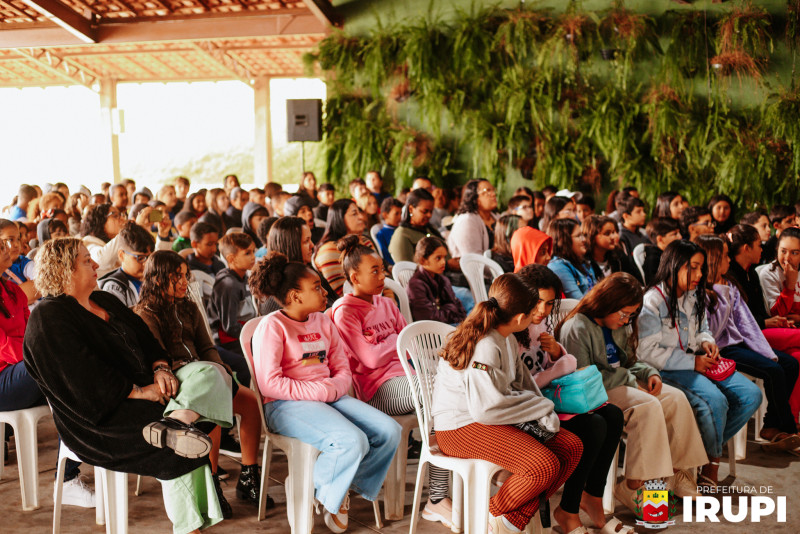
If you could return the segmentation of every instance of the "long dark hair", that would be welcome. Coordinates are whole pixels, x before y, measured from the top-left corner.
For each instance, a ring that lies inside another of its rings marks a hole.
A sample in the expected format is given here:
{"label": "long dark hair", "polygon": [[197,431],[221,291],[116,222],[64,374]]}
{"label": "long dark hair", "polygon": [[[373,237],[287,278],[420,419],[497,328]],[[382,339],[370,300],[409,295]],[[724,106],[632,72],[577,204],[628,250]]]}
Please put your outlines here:
{"label": "long dark hair", "polygon": [[695,313],[698,326],[702,323],[706,307],[706,283],[708,276],[708,264],[705,250],[698,245],[688,240],[675,240],[667,246],[662,255],[659,267],[650,287],[663,283],[668,294],[664,295],[667,301],[667,307],[672,326],[676,327],[678,312],[678,298],[676,290],[678,283],[678,277],[681,267],[688,265],[692,257],[699,252],[703,257],[702,278],[696,290],[696,296]]}
{"label": "long dark hair", "polygon": [[756,241],[761,242],[760,235],[755,227],[750,224],[738,224],[731,228],[727,235],[729,246],[729,255],[732,261],[735,261],[735,258],[745,245],[752,246]]}
{"label": "long dark hair", "polygon": [[543,212],[542,219],[542,224],[541,226],[542,230],[546,232],[552,221],[556,220],[558,213],[566,207],[573,200],[565,197],[554,196],[546,201]]}
{"label": "long dark hair", "polygon": [[586,267],[586,257],[582,260],[574,253],[573,246],[572,233],[575,228],[579,226],[578,222],[572,219],[556,219],[548,226],[547,235],[551,237],[553,242],[552,254],[568,261],[583,274],[588,274]]}
{"label": "long dark hair", "polygon": [[[728,195],[722,194],[717,194],[712,197],[707,204],[707,208],[712,215],[712,219],[716,221],[715,233],[719,234],[727,232],[736,222],[736,207],[732,199]],[[720,202],[727,202],[730,208],[730,214],[727,220],[723,222],[716,220],[713,215],[713,207]]]}
{"label": "long dark hair", "polygon": [[[14,283],[5,279],[0,276],[0,281],[6,294],[10,297],[11,301],[15,304],[17,303],[17,295],[11,286]],[[0,299],[0,313],[6,318],[12,318],[4,299]],[[4,226],[0,226],[0,231],[7,226],[14,225],[14,222],[4,219],[0,219],[0,224],[5,222],[10,223]],[[0,247],[7,248],[5,242],[0,243]],[[12,262],[17,258],[11,258]]]}
{"label": "long dark hair", "polygon": [[[615,230],[618,232],[617,223],[610,217],[598,215],[591,215],[584,220],[582,224],[582,231],[586,237],[587,249],[586,260],[590,261],[594,261],[595,238],[598,236],[605,225],[610,224],[614,225]],[[621,255],[625,253],[618,249],[614,249],[605,252],[604,260],[618,267],[622,265]],[[599,274],[599,278],[603,277],[602,270]],[[612,271],[616,271],[620,268],[612,268]]]}
{"label": "long dark hair", "polygon": [[[709,280],[716,280],[721,259],[723,255],[724,247],[725,242],[722,237],[711,234],[705,234],[697,237],[696,242],[706,253],[708,268],[708,276]],[[713,282],[708,281],[706,290],[709,301],[707,305],[709,311],[713,313],[720,298],[713,287]],[[727,273],[722,277],[726,280],[731,281]]]}
{"label": "long dark hair", "polygon": [[513,257],[510,243],[512,235],[521,225],[521,217],[511,214],[507,214],[500,217],[495,224],[494,239],[494,246],[491,250],[496,254],[506,256],[510,258]]}
{"label": "long dark hair", "polygon": [[98,238],[107,243],[110,239],[106,233],[104,227],[108,217],[112,205],[110,203],[88,206],[87,212],[81,223],[81,237],[92,236]]}
{"label": "long dark hair", "polygon": [[417,189],[409,192],[406,202],[406,209],[404,210],[403,217],[401,224],[411,227],[410,223],[411,217],[411,210],[407,207],[417,207],[421,201],[428,201],[435,202],[433,195],[425,189]]}
{"label": "long dark hair", "polygon": [[317,251],[324,244],[331,241],[335,242],[349,233],[344,219],[345,215],[351,204],[355,203],[350,199],[338,199],[329,207],[327,216],[326,229],[316,248]]}
{"label": "long dark hair", "polygon": [[470,180],[463,186],[460,204],[456,214],[473,213],[478,213],[478,199],[479,195],[478,188],[480,182],[489,181],[484,178],[479,178]]}
{"label": "long dark hair", "polygon": [[670,206],[671,202],[677,197],[681,195],[674,191],[668,191],[661,194],[657,197],[656,204],[653,215],[653,218],[672,218]]}
{"label": "long dark hair", "polygon": [[[794,238],[800,240],[800,228],[791,227],[782,231],[780,236],[777,241],[776,246],[776,251],[779,249],[781,241],[788,238]],[[776,259],[772,263],[770,269],[774,270],[780,267],[778,260],[776,255]]]}
{"label": "long dark hair", "polygon": [[[544,289],[552,289],[555,294],[555,300],[553,308],[550,315],[546,319],[546,328],[551,334],[554,330],[553,318],[558,316],[560,308],[561,296],[563,289],[562,283],[556,274],[551,270],[545,266],[536,264],[529,264],[520,269],[516,274],[522,278],[525,282],[538,291]],[[513,334],[520,345],[526,348],[530,348],[531,341],[528,329]]]}
{"label": "long dark hair", "polygon": [[477,304],[466,318],[449,337],[440,355],[446,361],[456,370],[462,370],[466,368],[474,353],[476,344],[492,329],[509,321],[516,315],[520,313],[530,313],[534,308],[538,300],[538,291],[526,283],[517,274],[507,273],[495,279],[488,292],[489,300]]}
{"label": "long dark hair", "polygon": [[[641,285],[635,277],[627,273],[621,272],[616,272],[603,279],[596,285],[580,300],[578,304],[557,326],[555,330],[555,337],[559,336],[563,325],[572,318],[581,313],[594,320],[605,317],[622,309],[629,306],[638,306],[640,311],[643,300],[643,290]],[[638,324],[636,320],[631,320],[629,324],[631,330],[626,351],[629,357],[629,364],[633,364],[636,360],[636,352],[638,345]]]}
{"label": "long dark hair", "polygon": [[288,261],[303,263],[303,257],[301,248],[302,234],[303,227],[307,227],[306,221],[299,217],[290,216],[278,218],[274,223],[268,234],[266,241],[266,245],[268,252],[276,251],[282,253],[287,256]]}
{"label": "long dark hair", "polygon": [[182,328],[178,317],[191,312],[196,304],[189,299],[188,295],[181,299],[176,298],[172,299],[167,295],[169,287],[174,284],[179,274],[181,265],[187,265],[187,276],[189,272],[187,261],[177,253],[170,250],[162,250],[152,253],[145,264],[142,285],[140,292],[139,300],[133,309],[138,314],[149,312],[156,321],[160,336],[169,354],[184,354],[187,349],[182,346]]}

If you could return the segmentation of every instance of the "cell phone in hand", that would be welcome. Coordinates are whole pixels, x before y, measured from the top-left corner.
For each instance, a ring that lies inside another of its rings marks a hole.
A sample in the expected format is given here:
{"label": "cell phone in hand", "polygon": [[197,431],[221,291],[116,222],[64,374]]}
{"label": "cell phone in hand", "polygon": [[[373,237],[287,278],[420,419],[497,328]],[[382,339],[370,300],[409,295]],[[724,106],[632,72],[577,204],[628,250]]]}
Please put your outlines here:
{"label": "cell phone in hand", "polygon": [[152,224],[153,223],[161,222],[163,218],[163,214],[160,210],[154,209],[149,213],[149,220]]}

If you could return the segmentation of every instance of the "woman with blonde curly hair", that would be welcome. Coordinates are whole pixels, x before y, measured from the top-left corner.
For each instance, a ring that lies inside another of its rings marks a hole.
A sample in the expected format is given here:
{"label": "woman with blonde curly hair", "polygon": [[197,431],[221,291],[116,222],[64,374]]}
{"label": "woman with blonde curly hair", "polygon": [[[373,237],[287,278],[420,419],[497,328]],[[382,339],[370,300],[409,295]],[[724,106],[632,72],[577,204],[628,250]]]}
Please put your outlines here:
{"label": "woman with blonde curly hair", "polygon": [[161,481],[166,509],[175,534],[195,533],[222,520],[222,513],[215,492],[207,457],[212,444],[207,434],[193,424],[207,425],[203,430],[210,431],[215,424],[230,427],[233,422],[230,381],[222,368],[198,362],[188,363],[174,376],[170,358],[141,319],[112,295],[97,290],[97,265],[81,241],[72,237],[47,241],[37,255],[38,273],[36,284],[43,297],[31,314],[23,345],[25,366],[51,405],[56,426],[63,441],[82,461],[111,470],[155,477]]}

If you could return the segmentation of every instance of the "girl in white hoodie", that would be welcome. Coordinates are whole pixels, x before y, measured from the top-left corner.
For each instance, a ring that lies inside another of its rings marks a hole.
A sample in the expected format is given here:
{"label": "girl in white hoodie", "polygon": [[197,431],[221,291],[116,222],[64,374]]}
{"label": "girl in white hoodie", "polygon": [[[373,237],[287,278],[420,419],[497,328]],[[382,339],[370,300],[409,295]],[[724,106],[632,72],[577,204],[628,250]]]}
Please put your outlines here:
{"label": "girl in white hoodie", "polygon": [[[517,342],[511,334],[528,329],[535,311],[539,293],[515,274],[503,274],[494,281],[489,291],[489,299],[477,305],[466,319],[448,339],[438,364],[433,396],[432,412],[438,444],[443,453],[454,457],[483,459],[499,465],[511,474],[489,503],[490,529],[493,534],[521,532],[539,508],[541,501],[549,498],[570,476],[578,464],[582,451],[581,441],[569,431],[561,430],[553,403],[543,396],[519,357]],[[542,515],[543,525],[548,526],[548,513]],[[560,525],[565,532],[570,532],[565,523]]]}

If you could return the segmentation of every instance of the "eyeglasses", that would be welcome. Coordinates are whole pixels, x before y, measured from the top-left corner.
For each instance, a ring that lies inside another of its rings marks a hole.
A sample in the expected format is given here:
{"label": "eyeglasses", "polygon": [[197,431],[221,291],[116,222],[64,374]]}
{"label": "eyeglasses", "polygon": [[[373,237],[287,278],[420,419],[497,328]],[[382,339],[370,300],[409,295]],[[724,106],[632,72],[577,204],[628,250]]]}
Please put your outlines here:
{"label": "eyeglasses", "polygon": [[693,223],[689,226],[705,226],[710,227],[712,228],[716,226],[716,221],[711,220],[713,221],[699,222]]}
{"label": "eyeglasses", "polygon": [[127,255],[134,258],[137,262],[141,264],[145,263],[148,258],[150,257],[151,253],[146,253],[142,254],[129,252],[129,251],[122,249],[123,252]]}
{"label": "eyeglasses", "polygon": [[496,190],[493,188],[485,188],[478,191],[479,194],[487,194],[492,196],[496,196]]}
{"label": "eyeglasses", "polygon": [[514,211],[527,210],[533,210],[533,206],[529,205],[523,205],[515,208]]}
{"label": "eyeglasses", "polygon": [[638,312],[634,312],[630,314],[626,314],[621,309],[618,313],[621,319],[628,322],[632,322],[634,320],[638,317]]}
{"label": "eyeglasses", "polygon": [[109,212],[107,216],[107,218],[119,218],[123,215],[121,213],[117,212]]}

